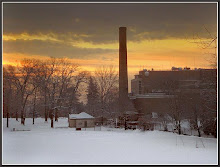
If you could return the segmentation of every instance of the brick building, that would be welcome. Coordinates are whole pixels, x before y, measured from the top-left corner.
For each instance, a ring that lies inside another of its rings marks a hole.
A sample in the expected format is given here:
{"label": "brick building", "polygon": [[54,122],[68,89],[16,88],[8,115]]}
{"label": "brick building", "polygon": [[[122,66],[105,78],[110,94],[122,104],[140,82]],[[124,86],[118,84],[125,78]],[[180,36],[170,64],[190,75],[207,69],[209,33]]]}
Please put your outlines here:
{"label": "brick building", "polygon": [[187,94],[200,94],[202,91],[215,92],[215,86],[212,85],[216,83],[217,75],[217,69],[197,69],[191,70],[188,68],[180,69],[182,68],[173,68],[169,71],[149,71],[145,69],[139,72],[131,82],[131,92],[129,96],[133,102],[136,109],[140,112],[147,113],[169,111],[169,99],[175,95],[171,93],[171,90],[176,92],[181,91],[187,96]]}

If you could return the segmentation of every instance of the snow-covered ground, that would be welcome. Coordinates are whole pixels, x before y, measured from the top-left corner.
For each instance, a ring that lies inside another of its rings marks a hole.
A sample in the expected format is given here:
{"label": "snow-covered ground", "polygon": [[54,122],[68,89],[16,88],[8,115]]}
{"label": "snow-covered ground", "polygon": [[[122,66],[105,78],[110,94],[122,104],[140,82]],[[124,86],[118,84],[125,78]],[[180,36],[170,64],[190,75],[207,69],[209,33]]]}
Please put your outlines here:
{"label": "snow-covered ground", "polygon": [[[59,121],[54,123],[54,129],[50,128],[50,119],[47,124],[42,117],[35,120],[35,125],[32,125],[32,119],[26,119],[25,126],[22,125],[14,119],[10,119],[9,128],[6,128],[6,119],[3,120],[3,164],[217,164],[217,140],[214,138],[201,138],[194,136],[177,135],[171,132],[153,131],[147,131],[143,132],[138,130],[131,130],[115,129],[102,127],[102,129],[98,128],[84,129],[81,131],[77,131],[73,128],[68,128],[68,120],[65,118],[60,118]],[[18,130],[27,130],[25,131],[17,131]],[[14,127],[16,131],[12,131]]]}

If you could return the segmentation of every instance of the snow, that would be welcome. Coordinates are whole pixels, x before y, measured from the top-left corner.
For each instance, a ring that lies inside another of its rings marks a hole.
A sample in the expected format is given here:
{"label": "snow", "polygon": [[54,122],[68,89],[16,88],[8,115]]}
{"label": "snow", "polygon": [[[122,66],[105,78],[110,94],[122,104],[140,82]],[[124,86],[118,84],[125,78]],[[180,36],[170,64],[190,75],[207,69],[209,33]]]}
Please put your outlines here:
{"label": "snow", "polygon": [[[3,120],[3,164],[217,164],[217,140],[214,138],[207,138],[192,136],[178,135],[171,132],[153,131],[126,130],[103,127],[99,127],[87,129],[82,129],[82,131],[75,131],[75,128],[68,128],[68,118],[59,118],[58,122],[54,122],[54,128],[50,128],[50,120],[46,123],[43,118],[39,118],[35,119],[35,125],[32,125],[32,119],[26,118],[25,126],[22,125],[14,119],[10,119],[9,128],[6,128],[6,119]],[[31,130],[29,131],[17,131],[19,130]],[[14,127],[16,131],[12,131]]]}
{"label": "snow", "polygon": [[135,114],[133,115],[138,114],[138,112],[132,111],[126,111],[126,114],[130,115]]}
{"label": "snow", "polygon": [[94,118],[94,117],[84,112],[82,112],[78,114],[69,114],[69,118],[72,119],[81,119],[90,118]]}

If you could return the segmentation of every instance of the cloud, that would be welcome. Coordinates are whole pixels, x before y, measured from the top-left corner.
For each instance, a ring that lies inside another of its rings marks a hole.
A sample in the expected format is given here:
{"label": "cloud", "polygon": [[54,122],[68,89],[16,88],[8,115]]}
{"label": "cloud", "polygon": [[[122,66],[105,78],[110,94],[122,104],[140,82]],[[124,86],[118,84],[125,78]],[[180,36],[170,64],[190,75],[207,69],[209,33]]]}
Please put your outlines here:
{"label": "cloud", "polygon": [[98,58],[104,54],[111,53],[117,53],[116,49],[103,49],[98,47],[96,48],[79,47],[80,45],[85,46],[85,44],[84,43],[80,43],[76,44],[79,46],[69,45],[70,44],[64,42],[60,43],[48,41],[30,40],[17,40],[15,41],[4,41],[3,44],[3,52],[6,53],[18,53],[34,55],[40,55],[56,57],[60,58],[63,57],[73,58],[84,59],[89,59],[94,57]]}
{"label": "cloud", "polygon": [[[77,34],[85,34],[90,35],[87,39],[88,42],[97,43],[111,43],[118,39],[118,29],[120,26],[124,26],[128,27],[128,40],[157,39],[163,39],[171,37],[174,38],[185,38],[185,35],[191,36],[196,33],[200,32],[204,25],[208,27],[212,33],[217,34],[217,3],[160,3],[126,4],[82,4],[78,3],[62,4],[38,4],[4,4],[3,9],[4,29],[4,33],[14,33],[19,34],[25,31],[31,34],[38,32],[46,33],[51,32],[58,34],[72,33]],[[203,37],[207,34],[206,33],[199,34]]]}
{"label": "cloud", "polygon": [[[92,58],[107,60],[111,60],[113,56],[105,56],[107,55],[114,54],[116,58],[118,55],[118,41],[111,43],[94,43],[85,41],[81,39],[77,40],[71,38],[67,35],[62,34],[62,39],[57,35],[51,36],[47,34],[39,35],[21,35],[11,35],[4,36],[3,49],[4,53],[17,53],[37,55],[41,55],[57,57],[64,57],[82,59],[94,59]],[[128,41],[127,47],[128,49],[128,57],[135,55],[141,55],[140,59],[145,59],[145,55],[149,55],[146,57],[151,57],[159,54],[161,59],[162,59],[161,55],[167,55],[165,54],[174,55],[192,55],[198,53],[200,50],[195,42],[194,44],[192,40],[176,39],[150,40],[143,39],[139,41]],[[139,35],[145,35],[144,33]]]}
{"label": "cloud", "polygon": [[58,42],[69,41],[82,39],[90,37],[92,35],[84,34],[76,34],[72,33],[60,34],[56,34],[51,32],[49,33],[44,33],[38,32],[40,33],[35,33],[31,34],[26,32],[24,32],[19,34],[7,33],[9,34],[5,33],[3,36],[3,40],[7,41],[14,40],[36,40],[45,41]]}
{"label": "cloud", "polygon": [[170,3],[116,4],[82,4],[78,3],[62,4],[52,4],[39,3],[35,4],[21,3],[17,4],[9,3],[4,3],[3,6],[3,47],[5,62],[9,54],[34,56],[38,55],[42,57],[67,57],[73,60],[81,61],[85,63],[90,60],[93,64],[89,64],[90,67],[99,64],[112,63],[118,66],[118,35],[120,26],[127,26],[128,56],[128,65],[136,67],[143,62],[154,67],[160,66],[167,67],[170,65],[167,59],[171,56],[178,57],[179,65],[187,64],[184,58],[196,55],[198,58],[201,53],[195,43],[191,43],[187,41],[192,39],[196,34],[201,38],[207,38],[209,34],[205,31],[204,26],[215,36],[217,33],[217,3],[209,3]]}
{"label": "cloud", "polygon": [[27,33],[15,34],[9,33],[11,34],[4,34],[3,36],[3,40],[6,41],[34,41],[51,42],[68,45],[75,47],[82,48],[101,49],[116,49],[117,47],[116,43],[95,43],[88,41],[86,41],[86,38],[88,38],[92,35],[82,34],[78,34],[68,33],[64,34],[44,33],[31,34]]}
{"label": "cloud", "polygon": [[76,17],[75,22],[79,22],[80,20],[81,19],[77,18]]}
{"label": "cloud", "polygon": [[3,36],[3,40],[6,41],[11,41],[22,40],[27,41],[36,40],[45,41],[58,42],[58,43],[62,41],[58,39],[56,35],[52,33],[48,34],[43,34],[41,33],[37,34],[33,34],[31,35],[27,33],[22,33],[20,34],[4,34]]}

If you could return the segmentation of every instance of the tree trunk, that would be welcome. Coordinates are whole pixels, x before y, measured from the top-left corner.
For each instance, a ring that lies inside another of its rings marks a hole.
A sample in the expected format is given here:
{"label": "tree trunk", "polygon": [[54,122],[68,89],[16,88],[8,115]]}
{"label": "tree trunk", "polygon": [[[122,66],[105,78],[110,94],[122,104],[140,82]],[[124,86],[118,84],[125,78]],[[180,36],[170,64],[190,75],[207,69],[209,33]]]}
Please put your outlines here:
{"label": "tree trunk", "polygon": [[26,112],[26,110],[24,110],[23,123],[24,126],[25,124]]}
{"label": "tree trunk", "polygon": [[23,112],[21,114],[21,124],[25,125],[25,120]]}
{"label": "tree trunk", "polygon": [[8,106],[7,109],[7,129],[9,126],[9,117]]}
{"label": "tree trunk", "polygon": [[35,113],[35,108],[33,111],[33,123],[34,125],[34,121],[35,115],[34,117]]}
{"label": "tree trunk", "polygon": [[58,121],[58,112],[56,108],[55,110],[55,121],[59,122]]}
{"label": "tree trunk", "polygon": [[46,95],[46,85],[45,87],[45,96],[44,94],[45,98],[45,104],[44,102],[45,106],[45,120],[47,123],[47,109],[46,104],[47,106]]}
{"label": "tree trunk", "polygon": [[166,124],[164,127],[164,131],[168,131],[168,128]]}
{"label": "tree trunk", "polygon": [[104,123],[104,117],[103,119],[104,110],[102,106],[102,127]]}
{"label": "tree trunk", "polygon": [[24,122],[23,119],[23,108],[21,111],[21,124],[25,124],[22,122]]}
{"label": "tree trunk", "polygon": [[198,131],[198,137],[201,137],[201,134],[199,126],[197,129]]}
{"label": "tree trunk", "polygon": [[181,134],[181,130],[180,121],[178,124],[178,128],[179,136]]}
{"label": "tree trunk", "polygon": [[47,110],[45,106],[45,120],[47,123]]}
{"label": "tree trunk", "polygon": [[51,128],[53,128],[53,116],[51,119]]}
{"label": "tree trunk", "polygon": [[24,106],[23,97],[21,100],[22,107],[21,110],[21,124],[25,125],[24,124]]}
{"label": "tree trunk", "polygon": [[18,121],[18,110],[16,108],[16,121]]}
{"label": "tree trunk", "polygon": [[53,128],[53,117],[52,108],[49,112],[49,117],[51,121],[51,128]]}
{"label": "tree trunk", "polygon": [[51,123],[51,128],[53,128],[53,114],[51,109],[50,113]]}
{"label": "tree trunk", "polygon": [[35,114],[35,110],[36,98],[36,89],[35,91],[34,102],[33,115],[33,123],[34,125]]}
{"label": "tree trunk", "polygon": [[127,130],[127,120],[125,115],[125,123],[124,127],[125,125],[125,130]]}

